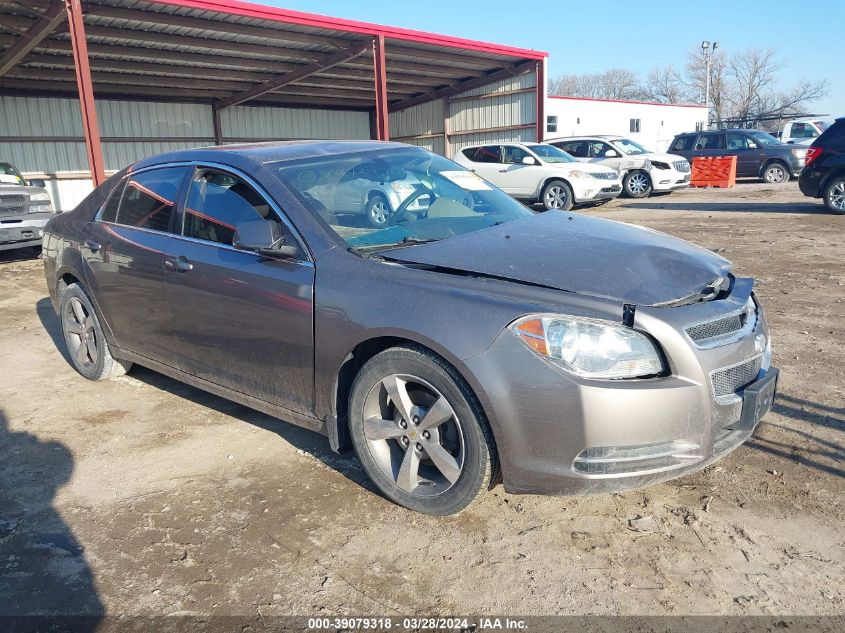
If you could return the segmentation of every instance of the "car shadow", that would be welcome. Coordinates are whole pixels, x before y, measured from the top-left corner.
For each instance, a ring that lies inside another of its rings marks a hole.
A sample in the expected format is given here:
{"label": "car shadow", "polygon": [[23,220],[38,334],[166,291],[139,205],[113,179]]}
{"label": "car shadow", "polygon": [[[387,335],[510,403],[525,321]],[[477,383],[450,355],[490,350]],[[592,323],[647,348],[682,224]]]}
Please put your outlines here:
{"label": "car shadow", "polygon": [[829,215],[828,209],[822,203],[806,202],[733,202],[667,202],[661,199],[624,202],[616,205],[616,208],[643,210],[654,210],[716,212],[766,213]]}
{"label": "car shadow", "polygon": [[[312,456],[352,481],[373,492],[378,492],[363,472],[357,459],[353,453],[338,454],[331,450],[326,437],[320,434],[204,391],[144,367],[136,366],[130,372],[131,377],[155,388],[189,400],[201,406],[209,408],[257,427],[274,433],[298,449]],[[54,312],[51,301],[45,297],[37,302],[36,311],[44,329],[50,336],[54,344],[70,367],[74,367],[67,353],[58,316]]]}
{"label": "car shadow", "polygon": [[29,247],[12,249],[0,251],[0,263],[10,263],[22,261],[28,261],[40,259],[41,255],[41,246],[36,247]]}
{"label": "car shadow", "polygon": [[795,397],[781,392],[777,397],[772,409],[774,413],[811,425],[810,431],[797,429],[767,421],[766,425],[789,435],[797,436],[807,447],[799,447],[790,441],[778,441],[762,438],[756,434],[746,443],[750,447],[819,471],[845,478],[845,469],[839,467],[835,464],[845,463],[845,449],[841,441],[823,439],[812,432],[815,427],[822,427],[845,433],[845,408],[831,406]]}
{"label": "car shadow", "polygon": [[86,561],[85,550],[52,503],[59,488],[69,480],[74,467],[73,455],[67,447],[56,441],[42,441],[27,431],[12,431],[4,411],[0,410],[0,530],[0,619],[11,622],[14,631],[16,622],[25,623],[36,615],[41,627],[51,622],[63,630],[94,631],[105,611],[95,586],[93,575]]}

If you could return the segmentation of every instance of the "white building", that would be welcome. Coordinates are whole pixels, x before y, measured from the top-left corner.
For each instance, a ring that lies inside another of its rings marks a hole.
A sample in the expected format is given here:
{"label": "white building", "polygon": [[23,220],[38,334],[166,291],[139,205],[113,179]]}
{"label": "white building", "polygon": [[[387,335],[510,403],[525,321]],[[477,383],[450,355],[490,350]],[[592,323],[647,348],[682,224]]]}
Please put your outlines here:
{"label": "white building", "polygon": [[545,113],[546,117],[545,139],[570,136],[605,134],[627,136],[653,151],[666,151],[674,136],[680,133],[706,129],[707,108],[701,105],[683,104],[669,104],[561,96],[549,96],[546,101]]}

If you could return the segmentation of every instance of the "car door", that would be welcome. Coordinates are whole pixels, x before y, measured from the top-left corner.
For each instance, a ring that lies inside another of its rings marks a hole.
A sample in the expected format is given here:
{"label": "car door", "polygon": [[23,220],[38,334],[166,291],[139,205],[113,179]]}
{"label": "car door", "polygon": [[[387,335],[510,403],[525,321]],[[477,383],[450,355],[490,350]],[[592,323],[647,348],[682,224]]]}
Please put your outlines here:
{"label": "car door", "polygon": [[727,154],[737,156],[736,176],[741,177],[752,177],[758,175],[760,164],[760,151],[755,141],[745,134],[737,132],[728,132],[726,135]]}
{"label": "car door", "polygon": [[476,148],[472,154],[468,157],[470,162],[469,169],[493,184],[499,187],[499,180],[501,165],[501,146],[497,144],[493,145],[487,145]]}
{"label": "car door", "polygon": [[623,156],[621,152],[608,143],[603,141],[596,140],[588,142],[588,147],[590,162],[608,167],[618,172],[628,165],[623,165]]}
{"label": "car door", "polygon": [[314,268],[302,246],[298,258],[274,259],[233,248],[233,237],[238,226],[245,222],[270,219],[279,222],[289,244],[302,244],[276,204],[247,176],[222,168],[198,166],[189,181],[187,198],[180,215],[180,228],[169,245],[164,260],[164,287],[170,309],[173,346],[180,368],[191,375],[298,412],[309,413],[313,405],[313,296]]}
{"label": "car door", "polygon": [[585,140],[572,140],[570,141],[558,141],[551,143],[553,145],[566,152],[581,162],[590,162],[589,151],[589,143]]}
{"label": "car door", "polygon": [[[541,164],[540,160],[521,147],[513,145],[501,145],[501,152],[502,162],[498,167],[498,174],[493,182],[507,193],[515,197],[531,197],[537,195],[540,180],[542,180],[542,175],[540,171]],[[535,160],[534,164],[524,164],[523,159],[529,156]]]}
{"label": "car door", "polygon": [[130,174],[120,183],[95,219],[87,228],[81,249],[91,274],[86,276],[96,303],[120,347],[156,361],[175,367],[169,311],[164,295],[163,278],[164,259],[171,237],[171,231],[176,219],[176,206],[191,167],[184,165],[150,169]]}

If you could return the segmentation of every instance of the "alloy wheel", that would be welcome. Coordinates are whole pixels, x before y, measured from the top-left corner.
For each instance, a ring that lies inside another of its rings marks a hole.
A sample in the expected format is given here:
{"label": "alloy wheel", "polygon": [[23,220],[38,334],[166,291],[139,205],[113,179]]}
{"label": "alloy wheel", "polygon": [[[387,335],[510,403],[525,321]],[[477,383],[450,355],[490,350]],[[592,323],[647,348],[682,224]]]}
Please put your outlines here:
{"label": "alloy wheel", "polygon": [[568,195],[563,186],[558,185],[554,185],[545,192],[544,201],[547,208],[561,209],[565,207]]}
{"label": "alloy wheel", "polygon": [[631,194],[637,196],[643,194],[648,189],[649,183],[647,177],[641,173],[635,173],[629,178],[628,185]]}
{"label": "alloy wheel", "polygon": [[428,497],[444,493],[457,482],[463,470],[465,451],[463,431],[453,408],[446,398],[433,386],[419,377],[402,374],[393,374],[382,379],[371,389],[364,402],[363,431],[370,454],[384,475],[403,491],[417,496]]}
{"label": "alloy wheel", "polygon": [[88,369],[98,361],[98,344],[93,317],[88,311],[83,303],[77,297],[72,297],[67,303],[64,315],[64,328],[67,335],[67,341],[71,355],[80,367]]}
{"label": "alloy wheel", "polygon": [[766,178],[768,182],[775,184],[780,183],[784,181],[785,173],[782,167],[776,165],[769,168],[766,173]]}
{"label": "alloy wheel", "polygon": [[845,211],[845,182],[839,182],[833,186],[830,192],[829,197],[830,205],[840,211]]}
{"label": "alloy wheel", "polygon": [[382,199],[378,198],[371,203],[370,210],[370,216],[372,221],[376,224],[381,225],[386,223],[389,218],[389,210],[387,205]]}

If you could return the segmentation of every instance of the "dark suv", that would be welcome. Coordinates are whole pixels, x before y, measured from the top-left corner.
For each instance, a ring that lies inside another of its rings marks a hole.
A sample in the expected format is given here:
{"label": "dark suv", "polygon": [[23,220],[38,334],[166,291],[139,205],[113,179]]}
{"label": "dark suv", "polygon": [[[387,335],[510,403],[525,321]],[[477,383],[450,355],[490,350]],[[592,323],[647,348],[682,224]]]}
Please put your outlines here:
{"label": "dark suv", "polygon": [[807,152],[806,163],[799,179],[799,187],[806,196],[824,199],[826,206],[835,214],[845,214],[845,118],[840,118],[814,141]]}
{"label": "dark suv", "polygon": [[681,155],[692,163],[695,157],[737,156],[737,177],[757,177],[767,183],[781,183],[789,181],[791,177],[798,176],[804,165],[807,149],[783,143],[771,135],[759,130],[732,129],[734,130],[713,130],[682,134],[675,137],[668,151],[673,154]]}

